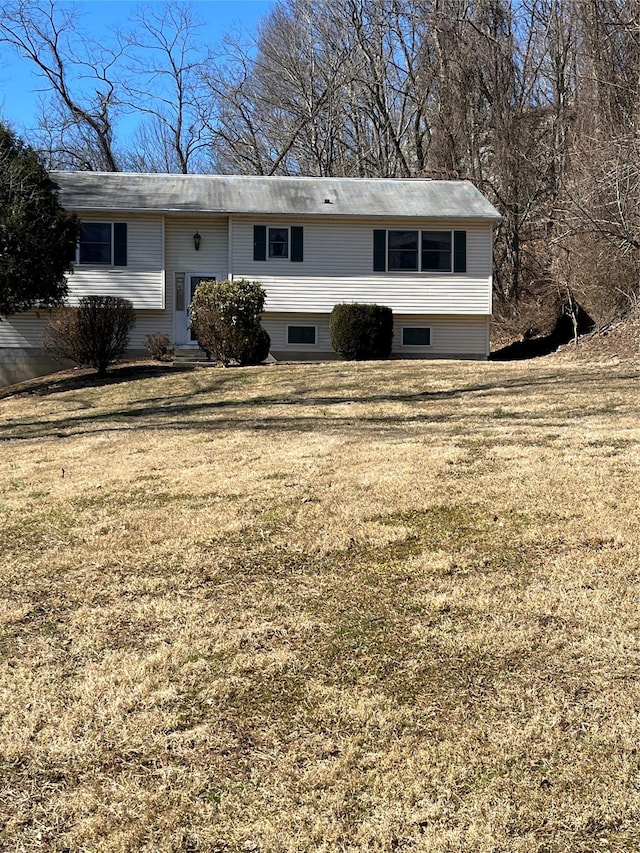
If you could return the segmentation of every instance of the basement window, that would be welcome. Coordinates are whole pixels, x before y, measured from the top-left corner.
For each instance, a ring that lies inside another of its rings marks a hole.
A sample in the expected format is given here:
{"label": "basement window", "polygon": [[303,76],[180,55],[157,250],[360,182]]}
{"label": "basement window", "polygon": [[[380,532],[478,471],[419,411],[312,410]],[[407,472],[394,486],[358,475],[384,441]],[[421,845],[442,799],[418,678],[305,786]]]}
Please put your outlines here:
{"label": "basement window", "polygon": [[316,345],[317,339],[317,326],[287,326],[287,343],[290,345]]}
{"label": "basement window", "polygon": [[427,347],[431,346],[431,327],[402,327],[402,345],[412,347]]}

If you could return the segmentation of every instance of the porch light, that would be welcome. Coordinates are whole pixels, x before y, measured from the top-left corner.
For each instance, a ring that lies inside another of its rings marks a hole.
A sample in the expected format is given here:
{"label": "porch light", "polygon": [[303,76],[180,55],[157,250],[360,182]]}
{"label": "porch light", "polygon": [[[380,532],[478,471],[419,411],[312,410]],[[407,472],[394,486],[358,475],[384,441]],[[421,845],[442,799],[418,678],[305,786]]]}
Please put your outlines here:
{"label": "porch light", "polygon": [[195,251],[199,250],[201,242],[201,236],[196,230],[196,232],[193,237]]}

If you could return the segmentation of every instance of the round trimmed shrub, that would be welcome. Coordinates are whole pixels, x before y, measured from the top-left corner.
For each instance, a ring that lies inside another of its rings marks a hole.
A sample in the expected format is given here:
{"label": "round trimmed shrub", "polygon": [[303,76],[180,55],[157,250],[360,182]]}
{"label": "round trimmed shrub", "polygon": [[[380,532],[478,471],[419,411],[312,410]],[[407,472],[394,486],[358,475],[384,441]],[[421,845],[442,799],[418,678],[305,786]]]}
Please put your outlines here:
{"label": "round trimmed shrub", "polygon": [[389,358],[392,350],[393,322],[392,310],[388,307],[374,304],[348,304],[344,303],[335,305],[330,316],[331,343],[335,351],[348,360],[377,359]]}
{"label": "round trimmed shrub", "polygon": [[259,323],[249,330],[239,343],[236,356],[237,363],[242,366],[257,365],[265,361],[269,354],[271,341],[268,332]]}
{"label": "round trimmed shrub", "polygon": [[203,281],[197,286],[191,306],[191,327],[202,349],[225,366],[234,361],[240,364],[258,364],[266,358],[270,344],[269,336],[261,325],[260,316],[264,306],[266,295],[259,282],[242,279],[231,281]]}

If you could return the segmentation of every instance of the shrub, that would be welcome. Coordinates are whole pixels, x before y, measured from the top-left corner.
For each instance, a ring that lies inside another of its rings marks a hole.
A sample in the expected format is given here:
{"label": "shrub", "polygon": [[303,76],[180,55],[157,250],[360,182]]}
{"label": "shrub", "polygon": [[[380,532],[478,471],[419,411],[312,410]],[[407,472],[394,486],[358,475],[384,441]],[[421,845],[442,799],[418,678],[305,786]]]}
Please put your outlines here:
{"label": "shrub", "polygon": [[80,365],[87,365],[95,368],[99,376],[103,377],[109,365],[123,356],[127,349],[130,332],[135,323],[135,316],[133,306],[129,300],[110,296],[89,296],[81,299],[78,307],[70,307],[64,308],[49,320],[44,331],[44,341],[46,349],[56,358],[69,359]]}
{"label": "shrub", "polygon": [[261,325],[260,316],[264,306],[266,295],[259,282],[243,279],[235,281],[202,281],[196,289],[191,307],[191,326],[201,348],[227,366],[232,360],[242,364],[257,364],[264,360],[268,354],[270,343],[268,334]]}
{"label": "shrub", "polygon": [[147,337],[147,349],[153,358],[158,361],[163,361],[168,358],[170,339],[168,335],[150,334]]}
{"label": "shrub", "polygon": [[80,339],[77,320],[78,308],[72,307],[64,307],[57,310],[49,317],[44,326],[43,335],[44,345],[47,351],[57,360],[69,360],[79,364],[83,364],[83,350]]}
{"label": "shrub", "polygon": [[269,335],[262,325],[258,324],[252,332],[241,340],[236,355],[236,359],[240,365],[256,365],[261,363],[268,357],[271,342]]}
{"label": "shrub", "polygon": [[392,347],[393,325],[392,311],[389,307],[372,304],[339,304],[334,306],[330,318],[331,342],[334,350],[347,360],[389,358]]}

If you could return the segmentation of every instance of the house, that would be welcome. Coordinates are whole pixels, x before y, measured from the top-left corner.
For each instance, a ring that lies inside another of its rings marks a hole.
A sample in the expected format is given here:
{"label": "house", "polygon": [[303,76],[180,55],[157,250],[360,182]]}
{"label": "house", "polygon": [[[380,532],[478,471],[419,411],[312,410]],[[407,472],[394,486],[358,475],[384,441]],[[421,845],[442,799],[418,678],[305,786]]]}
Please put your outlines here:
{"label": "house", "polygon": [[[394,357],[487,358],[492,290],[492,229],[500,215],[471,183],[427,180],[103,173],[56,171],[49,177],[63,207],[78,214],[81,230],[77,259],[69,284],[69,303],[87,294],[115,295],[131,299],[138,315],[131,342],[132,351],[144,352],[148,334],[167,334],[176,347],[196,346],[189,329],[189,305],[195,288],[201,279],[246,278],[260,281],[267,295],[263,324],[271,336],[271,352],[276,359],[324,359],[334,355],[330,342],[329,315],[336,302],[366,302],[387,305],[394,311]],[[5,383],[51,369],[41,343],[47,309],[5,318],[0,324],[0,382]]]}

